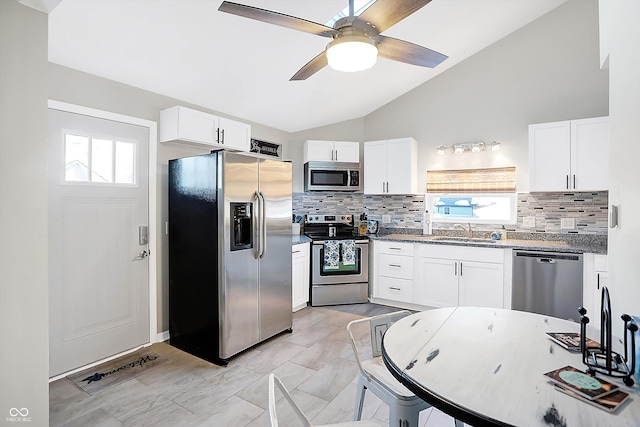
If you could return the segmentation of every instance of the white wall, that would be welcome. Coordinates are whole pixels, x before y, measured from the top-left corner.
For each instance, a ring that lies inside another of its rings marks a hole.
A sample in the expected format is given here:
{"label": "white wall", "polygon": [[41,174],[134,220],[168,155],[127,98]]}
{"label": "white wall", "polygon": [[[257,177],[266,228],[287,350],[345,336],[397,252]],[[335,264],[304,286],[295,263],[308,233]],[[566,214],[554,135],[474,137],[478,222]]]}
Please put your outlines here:
{"label": "white wall", "polygon": [[[608,71],[599,69],[598,32],[598,5],[596,0],[570,0],[544,16],[499,41],[417,88],[365,117],[365,135],[368,140],[413,136],[418,142],[419,191],[425,190],[426,169],[458,169],[480,167],[516,166],[518,192],[528,191],[528,124],[608,115]],[[502,150],[496,153],[486,152],[472,154],[436,156],[436,146],[481,140],[488,142],[494,139],[502,143]]]}
{"label": "white wall", "polygon": [[12,1],[1,0],[0,5],[0,424],[17,425],[11,419],[11,408],[28,409],[29,426],[48,426],[48,296],[47,269],[48,265],[47,226],[47,38],[48,29],[47,15]]}
{"label": "white wall", "polygon": [[[619,315],[623,313],[640,316],[640,278],[638,264],[640,257],[640,222],[637,217],[640,210],[640,169],[637,164],[640,157],[640,80],[637,75],[640,68],[640,56],[637,49],[640,44],[640,27],[637,22],[640,17],[640,2],[636,0],[607,1],[608,22],[602,23],[608,28],[610,81],[610,129],[611,134],[610,163],[610,182],[609,203],[619,206],[619,227],[609,230],[608,263],[609,273],[609,285],[615,318],[619,319]],[[621,323],[618,319],[614,327],[614,334],[621,335]]]}

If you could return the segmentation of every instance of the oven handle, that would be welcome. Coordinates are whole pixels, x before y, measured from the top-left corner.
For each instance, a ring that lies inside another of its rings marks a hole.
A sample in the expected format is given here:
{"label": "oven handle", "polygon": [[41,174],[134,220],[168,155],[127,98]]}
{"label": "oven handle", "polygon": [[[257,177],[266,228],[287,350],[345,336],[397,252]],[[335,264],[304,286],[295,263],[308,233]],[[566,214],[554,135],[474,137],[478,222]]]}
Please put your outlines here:
{"label": "oven handle", "polygon": [[[366,241],[365,241],[359,240],[361,241],[356,241],[356,246],[368,246],[369,242],[368,240]],[[324,240],[313,240],[312,243],[312,245],[318,245],[323,246],[324,244]],[[331,240],[333,239],[329,239],[327,240]]]}

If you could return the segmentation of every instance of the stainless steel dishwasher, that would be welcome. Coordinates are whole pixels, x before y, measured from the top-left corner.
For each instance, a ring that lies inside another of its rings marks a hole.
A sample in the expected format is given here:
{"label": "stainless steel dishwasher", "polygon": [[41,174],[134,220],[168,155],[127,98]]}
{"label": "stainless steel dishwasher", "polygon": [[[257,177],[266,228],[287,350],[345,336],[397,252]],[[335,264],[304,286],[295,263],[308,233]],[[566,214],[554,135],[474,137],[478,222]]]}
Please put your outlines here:
{"label": "stainless steel dishwasher", "polygon": [[583,304],[583,254],[513,250],[512,309],[542,314],[564,319],[579,320],[577,309]]}

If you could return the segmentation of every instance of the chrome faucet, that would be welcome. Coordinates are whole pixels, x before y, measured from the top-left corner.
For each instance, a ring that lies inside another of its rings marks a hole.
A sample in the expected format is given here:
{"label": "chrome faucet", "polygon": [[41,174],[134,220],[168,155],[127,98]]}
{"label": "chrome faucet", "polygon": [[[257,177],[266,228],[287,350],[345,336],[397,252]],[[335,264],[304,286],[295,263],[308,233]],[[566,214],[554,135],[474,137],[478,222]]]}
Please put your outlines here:
{"label": "chrome faucet", "polygon": [[468,223],[467,226],[466,226],[462,224],[454,224],[454,228],[458,227],[463,229],[464,231],[465,236],[468,238],[472,238],[473,236],[473,232],[471,227],[471,223]]}

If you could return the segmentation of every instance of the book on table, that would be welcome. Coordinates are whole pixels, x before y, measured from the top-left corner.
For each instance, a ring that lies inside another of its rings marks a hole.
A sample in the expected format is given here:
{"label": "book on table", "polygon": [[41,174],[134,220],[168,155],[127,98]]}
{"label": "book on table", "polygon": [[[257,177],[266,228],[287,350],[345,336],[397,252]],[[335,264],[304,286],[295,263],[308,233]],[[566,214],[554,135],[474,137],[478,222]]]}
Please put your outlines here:
{"label": "book on table", "polygon": [[615,412],[628,398],[629,394],[620,390],[613,391],[613,392],[604,396],[593,400],[585,398],[570,390],[555,384],[555,388],[559,391],[568,395],[611,413]]}
{"label": "book on table", "polygon": [[[580,351],[580,333],[574,332],[546,332],[550,339],[564,348],[570,351]],[[586,338],[585,343],[588,348],[599,348],[601,344],[589,338]]]}
{"label": "book on table", "polygon": [[543,374],[548,377],[551,382],[578,395],[590,400],[598,399],[610,394],[618,390],[619,386],[602,379],[595,378],[571,366],[566,366]]}

